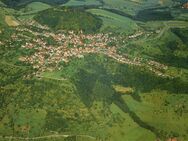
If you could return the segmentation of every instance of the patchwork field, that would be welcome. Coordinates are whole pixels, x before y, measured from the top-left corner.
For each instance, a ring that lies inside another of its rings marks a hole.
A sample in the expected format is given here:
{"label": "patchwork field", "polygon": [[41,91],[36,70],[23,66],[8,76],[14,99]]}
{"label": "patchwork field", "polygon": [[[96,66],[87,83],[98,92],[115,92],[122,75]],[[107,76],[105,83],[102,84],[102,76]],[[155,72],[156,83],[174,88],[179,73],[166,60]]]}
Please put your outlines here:
{"label": "patchwork field", "polygon": [[0,4],[0,141],[18,141],[22,140],[51,141],[188,141],[188,42],[188,32],[187,9],[182,9],[182,4],[187,1],[157,0],[58,0],[53,1],[45,0],[26,0],[15,1],[9,0],[2,0]]}
{"label": "patchwork field", "polygon": [[118,31],[130,34],[130,33],[134,33],[135,31],[139,30],[139,28],[135,21],[132,20],[126,17],[121,16],[105,10],[99,9],[91,9],[87,10],[87,11],[100,17],[103,21],[103,26],[101,27],[101,31],[109,30],[114,31]]}

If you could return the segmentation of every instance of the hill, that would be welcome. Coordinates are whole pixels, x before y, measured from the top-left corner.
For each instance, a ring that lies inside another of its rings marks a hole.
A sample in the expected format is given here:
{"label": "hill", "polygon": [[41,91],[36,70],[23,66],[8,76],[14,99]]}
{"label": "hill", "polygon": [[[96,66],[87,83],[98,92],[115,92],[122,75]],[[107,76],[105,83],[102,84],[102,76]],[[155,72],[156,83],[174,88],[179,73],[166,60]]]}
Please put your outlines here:
{"label": "hill", "polygon": [[5,7],[3,6],[7,6],[1,1],[0,2],[0,6]]}
{"label": "hill", "polygon": [[129,33],[127,34],[133,33],[138,30],[139,30],[139,28],[135,21],[134,21],[131,19],[127,17],[119,15],[115,13],[108,11],[100,9],[88,9],[87,11],[98,16],[99,17],[103,20],[103,26],[101,27],[101,31],[103,31],[108,30],[106,31],[120,32]]}
{"label": "hill", "polygon": [[181,8],[182,4],[177,0],[71,0],[67,1],[57,0],[12,0],[15,4],[0,7],[0,141],[18,141],[22,140],[51,141],[143,141],[166,141],[170,140],[187,141],[188,137],[188,43],[188,10]]}
{"label": "hill", "polygon": [[52,5],[56,5],[65,3],[69,0],[52,0],[54,1],[50,0],[0,0],[3,2],[8,6],[14,8],[19,7],[23,7],[23,6],[33,2],[42,2],[47,3]]}
{"label": "hill", "polygon": [[63,29],[64,30],[71,30],[78,31],[82,30],[84,32],[90,33],[95,32],[99,30],[102,24],[102,22],[100,19],[93,15],[80,9],[64,8],[60,8],[62,9],[51,9],[43,11],[39,13],[35,16],[35,20],[42,24],[46,25],[50,27],[55,30]]}
{"label": "hill", "polygon": [[21,12],[24,14],[31,14],[39,12],[47,9],[51,8],[51,6],[47,4],[40,2],[33,2],[31,3],[30,3],[24,7],[25,8],[20,9],[20,13]]}

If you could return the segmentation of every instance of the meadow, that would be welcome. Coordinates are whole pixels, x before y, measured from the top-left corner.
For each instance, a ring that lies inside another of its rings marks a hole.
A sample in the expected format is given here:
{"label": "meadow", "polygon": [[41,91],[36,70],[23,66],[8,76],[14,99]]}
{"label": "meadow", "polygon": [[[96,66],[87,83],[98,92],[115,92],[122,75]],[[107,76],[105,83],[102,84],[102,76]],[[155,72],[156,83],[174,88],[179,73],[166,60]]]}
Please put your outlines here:
{"label": "meadow", "polygon": [[103,5],[99,2],[101,1],[93,0],[87,0],[81,1],[73,0],[69,0],[68,2],[62,5],[63,6],[98,6]]}
{"label": "meadow", "polygon": [[132,20],[126,17],[121,16],[111,12],[105,10],[99,9],[91,9],[87,10],[87,11],[100,17],[103,21],[103,26],[101,27],[101,31],[103,31],[107,30],[108,32],[112,31],[119,32],[123,32],[129,34],[133,33],[138,30],[139,30],[139,28],[135,21]]}
{"label": "meadow", "polygon": [[[188,86],[188,48],[188,36],[187,11],[177,8],[175,12],[169,11],[172,19],[163,15],[167,9],[162,10],[162,19],[157,18],[153,19],[149,15],[147,20],[134,19],[140,11],[143,15],[148,15],[148,10],[160,11],[158,17],[161,13],[160,6],[166,6],[171,5],[172,1],[170,0],[161,3],[157,0],[139,1],[119,0],[115,1],[109,0],[97,1],[93,0],[79,1],[71,0],[67,2],[63,0],[57,0],[51,5],[52,1],[45,0],[37,1],[19,1],[14,3],[10,0],[7,0],[4,6],[0,7],[0,141],[15,141],[26,140],[47,141],[97,141],[101,140],[108,141],[143,141],[141,140],[152,141],[158,139],[165,141],[171,138],[176,138],[181,141],[188,141]],[[155,74],[146,67],[130,65],[121,63],[100,53],[90,54],[85,54],[79,58],[72,57],[70,61],[66,63],[62,60],[58,65],[59,69],[49,70],[45,70],[38,74],[38,70],[29,63],[19,61],[20,57],[34,55],[41,44],[34,42],[40,38],[49,47],[55,48],[60,45],[52,35],[61,34],[61,30],[69,31],[73,31],[78,34],[81,29],[85,34],[90,35],[109,33],[108,36],[116,37],[116,42],[107,44],[112,46],[117,44],[117,53],[122,56],[136,60],[141,59],[142,63],[152,60],[167,66],[167,70],[161,72],[171,77],[162,77]],[[23,24],[22,20],[25,21],[31,21],[36,20],[38,24],[29,25]],[[34,44],[32,48],[22,48],[29,43]],[[142,35],[132,38],[130,37],[142,31]],[[49,27],[46,29],[41,29],[45,25]],[[49,37],[44,34],[51,33]]]}

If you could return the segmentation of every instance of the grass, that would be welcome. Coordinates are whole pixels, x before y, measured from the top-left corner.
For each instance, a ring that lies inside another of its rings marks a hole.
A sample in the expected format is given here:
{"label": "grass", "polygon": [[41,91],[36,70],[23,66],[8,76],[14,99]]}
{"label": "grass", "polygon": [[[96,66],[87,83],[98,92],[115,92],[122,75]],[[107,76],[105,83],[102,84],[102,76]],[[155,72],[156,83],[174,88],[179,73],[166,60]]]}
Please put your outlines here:
{"label": "grass", "polygon": [[124,94],[132,94],[134,92],[133,88],[129,87],[124,87],[120,85],[113,85],[113,87],[117,93]]}
{"label": "grass", "polygon": [[121,11],[130,15],[136,15],[136,10],[138,9],[139,5],[140,4],[133,1],[125,0],[127,1],[123,0],[119,0],[115,1],[111,0],[104,0],[105,6],[106,7],[110,9],[115,9]]}
{"label": "grass", "polygon": [[178,20],[186,20],[187,22],[188,17],[188,13],[182,13],[175,18]]}
{"label": "grass", "polygon": [[0,7],[0,27],[5,28],[7,28],[9,26],[18,26],[20,24],[18,20],[17,21],[14,15],[16,12],[17,14],[16,10],[9,8],[4,7]]}
{"label": "grass", "polygon": [[146,93],[140,94],[142,98],[142,102],[140,103],[134,100],[131,96],[125,95],[123,96],[124,100],[128,105],[130,109],[136,113],[142,120],[158,129],[163,130],[170,134],[170,132],[174,132],[178,134],[182,139],[182,137],[186,138],[183,140],[187,140],[188,138],[186,131],[188,129],[188,125],[186,124],[188,121],[187,117],[188,115],[187,113],[183,113],[181,116],[181,109],[178,114],[177,109],[178,111],[178,105],[188,105],[188,102],[184,101],[183,103],[182,100],[187,98],[187,96],[185,95],[179,95],[169,94],[165,91],[163,91],[155,90],[150,93]]}
{"label": "grass", "polygon": [[5,21],[8,25],[9,26],[10,26],[14,27],[19,25],[19,22],[15,20],[12,16],[5,16]]}
{"label": "grass", "polygon": [[162,6],[168,6],[172,5],[172,0],[163,1],[159,0],[146,0],[148,1],[142,0],[115,0],[117,1],[111,0],[103,0],[105,7],[111,9],[115,9],[119,11],[123,12],[129,15],[134,16],[141,10],[152,8],[159,7],[159,5]]}
{"label": "grass", "polygon": [[128,33],[132,33],[139,29],[138,25],[132,20],[126,17],[121,16],[111,12],[105,10],[99,9],[91,9],[87,10],[87,11],[100,17],[103,21],[103,26],[101,27],[101,31],[108,29],[108,30],[112,29],[112,31],[116,32],[116,31]]}
{"label": "grass", "polygon": [[[75,59],[64,66],[63,70],[51,72],[44,72],[41,76],[45,78],[38,80],[34,78],[30,80],[21,79],[22,74],[20,70],[16,70],[13,65],[1,65],[1,85],[7,85],[3,90],[2,103],[6,102],[9,104],[4,109],[0,109],[0,116],[5,114],[1,120],[0,125],[0,134],[9,136],[13,135],[13,126],[15,136],[35,136],[49,134],[53,131],[61,133],[68,132],[75,134],[86,134],[112,141],[142,141],[143,139],[147,141],[152,141],[156,140],[155,134],[139,125],[129,113],[124,112],[117,106],[113,100],[114,89],[118,92],[123,93],[133,92],[133,88],[135,88],[142,100],[135,99],[132,95],[120,95],[130,110],[136,114],[142,121],[160,130],[163,130],[170,134],[166,136],[172,136],[173,131],[178,135],[180,140],[184,141],[188,140],[188,118],[188,100],[187,91],[183,94],[181,84],[176,83],[176,79],[171,80],[165,79],[164,81],[147,73],[143,70],[138,69],[125,65],[121,65],[107,58],[97,57],[94,55],[80,59]],[[170,28],[179,27],[183,29],[173,31],[165,30],[163,35],[156,39],[145,42],[145,40],[136,44],[138,48],[137,52],[146,54],[150,57],[157,55],[166,54],[169,59],[169,55],[166,53],[172,52],[174,43],[178,49],[174,51],[174,55],[186,58],[187,56],[183,42],[187,42],[187,32],[183,28],[187,26],[187,22],[171,21],[166,22],[148,22],[145,26],[153,30],[160,29],[164,25]],[[122,29],[129,33],[139,29],[134,21],[107,11],[99,9],[90,9],[89,12],[94,13],[102,18],[105,26],[110,26],[115,29]],[[183,81],[187,82],[187,69],[174,66],[168,70],[175,76],[181,77]],[[6,53],[8,53],[6,62],[10,62],[15,59],[15,54],[9,55],[11,52],[18,53],[16,48],[1,48],[1,53],[4,57]],[[6,25],[5,20],[5,14],[1,9],[0,14],[0,22]],[[82,94],[84,99],[88,95],[87,101],[91,100],[91,106],[87,107],[82,98]],[[55,81],[61,79],[65,77],[71,81]],[[113,90],[112,84],[120,84],[115,85]],[[139,46],[143,46],[144,52]],[[15,77],[15,76],[21,80],[19,82]],[[174,41],[180,44],[176,45]],[[181,62],[175,64],[181,65]],[[88,139],[80,139],[81,140],[90,140]],[[12,43],[16,45],[16,41]],[[35,8],[40,10],[40,7]]]}
{"label": "grass", "polygon": [[49,5],[45,3],[39,2],[33,2],[27,5],[23,8],[18,11],[18,16],[19,20],[25,20],[25,21],[33,19],[36,14],[47,9],[51,8],[52,6]]}
{"label": "grass", "polygon": [[45,72],[39,77],[45,78],[43,79],[47,78],[45,79],[59,80],[65,80],[62,76],[62,71],[54,71],[52,72]]}
{"label": "grass", "polygon": [[93,5],[91,6],[95,5],[98,6],[96,5],[101,5],[101,3],[99,1],[95,0],[87,0],[81,1],[75,0],[71,0],[66,3],[62,5],[65,6],[88,6]]}
{"label": "grass", "polygon": [[112,127],[114,128],[108,128],[108,131],[111,136],[111,137],[110,141],[118,140],[119,141],[138,141],[143,140],[143,138],[148,141],[152,141],[155,140],[155,135],[153,133],[146,129],[142,128],[136,123],[133,120],[129,115],[128,113],[124,113],[119,107],[114,104],[111,104],[110,109],[113,114],[117,119],[117,124]]}
{"label": "grass", "polygon": [[34,110],[24,109],[25,110],[20,110],[20,111],[16,119],[15,120],[15,130],[19,133],[17,134],[28,136],[35,136],[40,135],[41,130],[45,123],[45,119],[46,115],[47,114],[45,110],[38,109]]}
{"label": "grass", "polygon": [[51,6],[47,4],[40,2],[33,2],[29,4],[24,7],[25,8],[20,9],[21,14],[25,15],[29,14],[33,14],[47,9],[51,8]]}
{"label": "grass", "polygon": [[1,0],[0,2],[0,6],[6,6]]}
{"label": "grass", "polygon": [[0,26],[1,28],[7,26],[7,23],[5,21],[5,17],[6,13],[4,9],[5,8],[1,8],[0,6]]}

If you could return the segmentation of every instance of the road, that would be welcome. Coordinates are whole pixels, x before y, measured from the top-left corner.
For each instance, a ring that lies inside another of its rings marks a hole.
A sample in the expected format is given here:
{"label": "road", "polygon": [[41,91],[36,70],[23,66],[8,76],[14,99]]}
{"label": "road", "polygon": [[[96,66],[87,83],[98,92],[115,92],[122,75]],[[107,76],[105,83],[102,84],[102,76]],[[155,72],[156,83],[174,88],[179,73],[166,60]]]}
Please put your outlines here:
{"label": "road", "polygon": [[6,139],[10,140],[10,141],[14,139],[19,140],[35,140],[44,139],[59,138],[64,138],[76,136],[77,137],[84,137],[92,140],[96,140],[96,138],[92,136],[88,135],[82,135],[84,134],[80,135],[75,135],[61,134],[55,134],[51,135],[42,136],[34,137],[30,137],[32,138],[26,137],[20,137],[6,136],[0,136],[0,139]]}
{"label": "road", "polygon": [[61,81],[65,81],[68,80],[64,78],[60,78],[48,77],[40,75],[37,75],[38,78],[50,79],[53,80]]}

